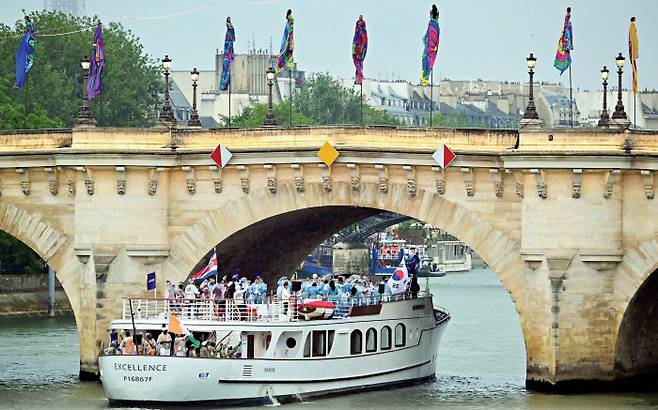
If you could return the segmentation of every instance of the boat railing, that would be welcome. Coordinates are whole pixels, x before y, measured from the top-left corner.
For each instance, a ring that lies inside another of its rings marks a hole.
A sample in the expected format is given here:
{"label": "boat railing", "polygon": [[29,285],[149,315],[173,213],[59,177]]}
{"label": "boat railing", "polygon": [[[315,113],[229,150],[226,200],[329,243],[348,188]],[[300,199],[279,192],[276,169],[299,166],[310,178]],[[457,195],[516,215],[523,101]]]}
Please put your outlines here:
{"label": "boat railing", "polygon": [[[200,320],[230,322],[269,322],[292,321],[300,320],[300,315],[298,311],[299,304],[310,299],[303,299],[292,296],[289,300],[275,297],[267,297],[260,301],[245,301],[241,299],[225,299],[219,300],[211,299],[163,298],[124,298],[122,308],[122,319],[127,320],[133,318],[137,320],[149,319],[154,320],[167,320],[171,314],[186,320]],[[355,306],[365,306],[404,300],[416,297],[424,297],[430,294],[421,290],[416,296],[406,293],[394,295],[382,295],[353,297],[333,296],[326,296],[311,298],[311,300],[323,300],[332,302],[335,306],[333,318],[344,318],[349,316],[350,309]]]}

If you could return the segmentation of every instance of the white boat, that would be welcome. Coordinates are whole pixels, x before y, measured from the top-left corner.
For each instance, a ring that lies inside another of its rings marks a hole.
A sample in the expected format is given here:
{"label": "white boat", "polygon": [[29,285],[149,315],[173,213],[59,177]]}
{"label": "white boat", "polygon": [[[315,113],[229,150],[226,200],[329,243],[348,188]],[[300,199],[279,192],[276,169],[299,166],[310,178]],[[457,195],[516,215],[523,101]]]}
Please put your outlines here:
{"label": "white boat", "polygon": [[168,323],[168,315],[173,312],[181,317],[183,325],[195,335],[214,335],[216,339],[241,341],[239,358],[212,358],[132,355],[105,355],[99,358],[101,379],[109,402],[130,403],[168,402],[173,403],[208,402],[225,405],[280,402],[352,391],[360,391],[388,386],[406,386],[435,379],[438,344],[450,316],[446,310],[433,306],[431,295],[421,292],[416,299],[406,295],[363,298],[334,298],[336,310],[330,319],[305,320],[297,314],[295,301],[273,301],[258,305],[238,305],[228,301],[224,310],[210,299],[184,302],[161,299],[125,299],[122,319],[112,321],[110,328],[114,331],[122,329],[137,333],[150,331],[156,339],[160,329]]}

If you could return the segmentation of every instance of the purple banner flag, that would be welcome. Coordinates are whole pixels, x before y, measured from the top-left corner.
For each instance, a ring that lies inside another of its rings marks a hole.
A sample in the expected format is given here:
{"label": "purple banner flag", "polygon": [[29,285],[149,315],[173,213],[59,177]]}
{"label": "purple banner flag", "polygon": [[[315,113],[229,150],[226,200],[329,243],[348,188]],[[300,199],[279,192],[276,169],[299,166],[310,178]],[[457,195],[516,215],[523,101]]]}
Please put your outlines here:
{"label": "purple banner flag", "polygon": [[90,100],[94,99],[102,90],[102,74],[104,66],[104,61],[105,57],[104,52],[104,47],[101,22],[99,21],[95,30],[93,45],[90,61],[90,71],[87,84],[87,98]]}

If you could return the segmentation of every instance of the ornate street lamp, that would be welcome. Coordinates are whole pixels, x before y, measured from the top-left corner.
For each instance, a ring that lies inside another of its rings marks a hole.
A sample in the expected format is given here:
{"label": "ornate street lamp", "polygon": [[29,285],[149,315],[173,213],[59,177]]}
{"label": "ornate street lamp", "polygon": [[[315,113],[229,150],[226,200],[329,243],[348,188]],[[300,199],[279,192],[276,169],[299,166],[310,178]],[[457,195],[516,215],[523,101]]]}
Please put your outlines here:
{"label": "ornate street lamp", "polygon": [[85,56],[80,62],[83,73],[83,94],[82,92],[83,101],[81,106],[77,117],[75,122],[76,126],[86,126],[88,127],[96,125],[96,122],[93,118],[90,111],[90,107],[87,100],[87,83],[88,75],[90,67],[90,60]]}
{"label": "ornate street lamp", "polygon": [[608,127],[610,120],[609,115],[607,109],[607,87],[608,83],[609,71],[605,65],[601,71],[601,75],[603,82],[603,109],[598,125],[600,127]]}
{"label": "ornate street lamp", "polygon": [[623,68],[625,59],[620,52],[616,59],[616,64],[618,68],[618,98],[615,110],[612,116],[613,120],[627,120],[627,115],[625,112],[622,100],[622,80]]}
{"label": "ornate street lamp", "polygon": [[202,126],[198,116],[196,100],[197,99],[197,95],[196,91],[197,87],[197,83],[199,79],[199,73],[197,69],[198,68],[194,68],[190,74],[192,82],[193,90],[193,100],[192,111],[188,122],[188,126],[193,127],[200,127]]}
{"label": "ornate street lamp", "polygon": [[159,118],[160,122],[169,125],[173,126],[177,123],[171,106],[169,94],[169,85],[168,78],[172,60],[166,54],[163,60],[162,58],[162,67],[164,68],[165,84],[165,88],[164,92],[165,98],[163,106],[161,110]]}
{"label": "ornate street lamp", "polygon": [[269,89],[268,104],[268,110],[266,118],[264,122],[264,126],[276,126],[277,123],[274,117],[272,102],[273,97],[272,94],[273,81],[275,77],[275,72],[271,66],[266,72],[267,81]]}
{"label": "ornate street lamp", "polygon": [[538,120],[539,118],[534,101],[533,88],[533,84],[534,68],[536,67],[536,63],[537,59],[531,53],[527,60],[527,66],[529,70],[530,83],[529,84],[529,99],[528,103],[523,119],[528,120]]}

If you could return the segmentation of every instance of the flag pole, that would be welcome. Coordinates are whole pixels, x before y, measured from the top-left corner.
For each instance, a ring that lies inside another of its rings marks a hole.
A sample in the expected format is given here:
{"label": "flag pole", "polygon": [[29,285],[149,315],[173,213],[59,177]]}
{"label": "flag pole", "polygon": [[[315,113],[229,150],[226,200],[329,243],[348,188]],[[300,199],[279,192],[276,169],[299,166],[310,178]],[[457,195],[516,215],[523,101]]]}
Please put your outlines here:
{"label": "flag pole", "polygon": [[430,128],[432,127],[433,123],[433,102],[434,104],[433,95],[433,69],[431,72],[430,78],[431,76],[430,87]]}
{"label": "flag pole", "polygon": [[[231,92],[231,88],[232,88],[230,80],[229,79],[228,91],[229,91],[228,98],[228,127],[232,126],[231,125],[231,97],[232,93]],[[229,78],[230,78],[230,72],[229,74]]]}
{"label": "flag pole", "polygon": [[636,101],[637,95],[634,91],[634,129],[637,129],[637,110]]}
{"label": "flag pole", "polygon": [[570,127],[573,128],[573,105],[572,86],[572,70],[571,65],[573,64],[569,64],[569,74],[570,94]]}
{"label": "flag pole", "polygon": [[289,127],[292,127],[292,70],[289,66],[288,68],[289,74],[289,91],[290,95],[289,96]]}
{"label": "flag pole", "polygon": [[361,81],[360,88],[360,116],[361,124],[362,128],[364,126],[363,117],[363,85]]}

